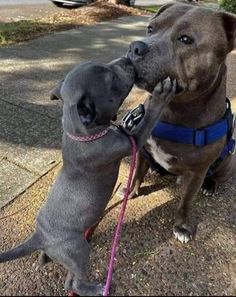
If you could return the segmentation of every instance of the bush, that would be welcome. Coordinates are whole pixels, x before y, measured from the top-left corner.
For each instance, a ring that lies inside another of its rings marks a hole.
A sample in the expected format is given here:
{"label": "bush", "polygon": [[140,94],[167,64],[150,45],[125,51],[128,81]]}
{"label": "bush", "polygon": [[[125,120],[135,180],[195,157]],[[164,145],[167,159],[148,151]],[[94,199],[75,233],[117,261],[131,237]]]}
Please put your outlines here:
{"label": "bush", "polygon": [[220,6],[226,10],[226,11],[236,14],[236,0],[219,0],[219,2]]}

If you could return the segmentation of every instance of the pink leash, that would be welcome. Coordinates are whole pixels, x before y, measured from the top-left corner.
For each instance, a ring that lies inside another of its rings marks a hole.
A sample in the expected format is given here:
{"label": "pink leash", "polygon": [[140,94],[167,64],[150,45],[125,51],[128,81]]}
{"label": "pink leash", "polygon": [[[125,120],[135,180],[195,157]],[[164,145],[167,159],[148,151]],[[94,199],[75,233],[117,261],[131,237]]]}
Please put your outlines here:
{"label": "pink leash", "polygon": [[125,192],[123,200],[123,202],[119,216],[118,221],[115,232],[112,246],[112,250],[108,270],[106,283],[104,291],[103,296],[108,296],[109,294],[112,278],[113,274],[113,270],[114,264],[117,248],[119,244],[119,240],[121,235],[121,231],[125,213],[128,200],[130,192],[131,184],[136,164],[136,158],[137,148],[136,143],[133,137],[131,135],[129,138],[131,142],[132,146],[132,159],[130,168],[129,175]]}

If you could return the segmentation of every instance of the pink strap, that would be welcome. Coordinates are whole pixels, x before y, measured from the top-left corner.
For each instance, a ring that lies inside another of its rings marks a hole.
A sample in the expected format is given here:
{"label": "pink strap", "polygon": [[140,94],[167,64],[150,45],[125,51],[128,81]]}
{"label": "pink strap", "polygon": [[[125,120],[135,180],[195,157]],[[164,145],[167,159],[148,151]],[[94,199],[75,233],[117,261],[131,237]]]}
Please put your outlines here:
{"label": "pink strap", "polygon": [[109,128],[106,129],[96,134],[92,135],[80,136],[76,136],[71,134],[67,132],[66,132],[69,138],[71,138],[73,140],[81,142],[90,142],[98,139],[101,138],[107,134],[109,130]]}
{"label": "pink strap", "polygon": [[122,207],[119,216],[118,221],[115,232],[112,246],[112,250],[110,260],[106,283],[104,291],[103,296],[108,296],[112,279],[114,263],[116,254],[117,248],[119,244],[119,240],[121,235],[121,231],[125,213],[129,195],[130,193],[131,184],[135,168],[136,162],[136,158],[137,148],[136,143],[133,137],[129,136],[132,146],[132,161],[131,163],[129,175],[125,192]]}

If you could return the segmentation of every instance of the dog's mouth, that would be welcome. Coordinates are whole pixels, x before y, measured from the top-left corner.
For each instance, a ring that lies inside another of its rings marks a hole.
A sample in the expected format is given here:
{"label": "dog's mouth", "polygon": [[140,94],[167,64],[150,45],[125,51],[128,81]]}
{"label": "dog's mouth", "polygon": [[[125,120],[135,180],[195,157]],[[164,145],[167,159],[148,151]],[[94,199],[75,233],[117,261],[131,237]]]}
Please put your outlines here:
{"label": "dog's mouth", "polygon": [[[168,76],[169,75],[164,76],[158,80],[158,81],[154,83],[150,83],[146,80],[145,79],[140,77],[137,75],[136,74],[135,80],[135,84],[140,88],[145,90],[151,94],[152,94],[153,91],[157,83],[158,84],[160,82],[165,80]],[[176,89],[175,94],[178,95],[184,92],[185,89],[180,80],[179,80],[175,78],[171,78],[172,80],[176,79]]]}

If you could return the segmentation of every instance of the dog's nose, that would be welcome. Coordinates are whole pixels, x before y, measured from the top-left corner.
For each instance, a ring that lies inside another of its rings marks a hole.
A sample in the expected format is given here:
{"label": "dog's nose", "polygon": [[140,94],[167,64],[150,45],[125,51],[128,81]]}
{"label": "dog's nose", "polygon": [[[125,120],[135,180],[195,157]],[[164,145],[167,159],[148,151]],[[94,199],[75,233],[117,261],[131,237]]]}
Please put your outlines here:
{"label": "dog's nose", "polygon": [[145,43],[141,41],[137,41],[132,43],[131,42],[130,48],[130,52],[131,52],[133,57],[141,57],[145,55],[147,53],[148,49],[148,45]]}

